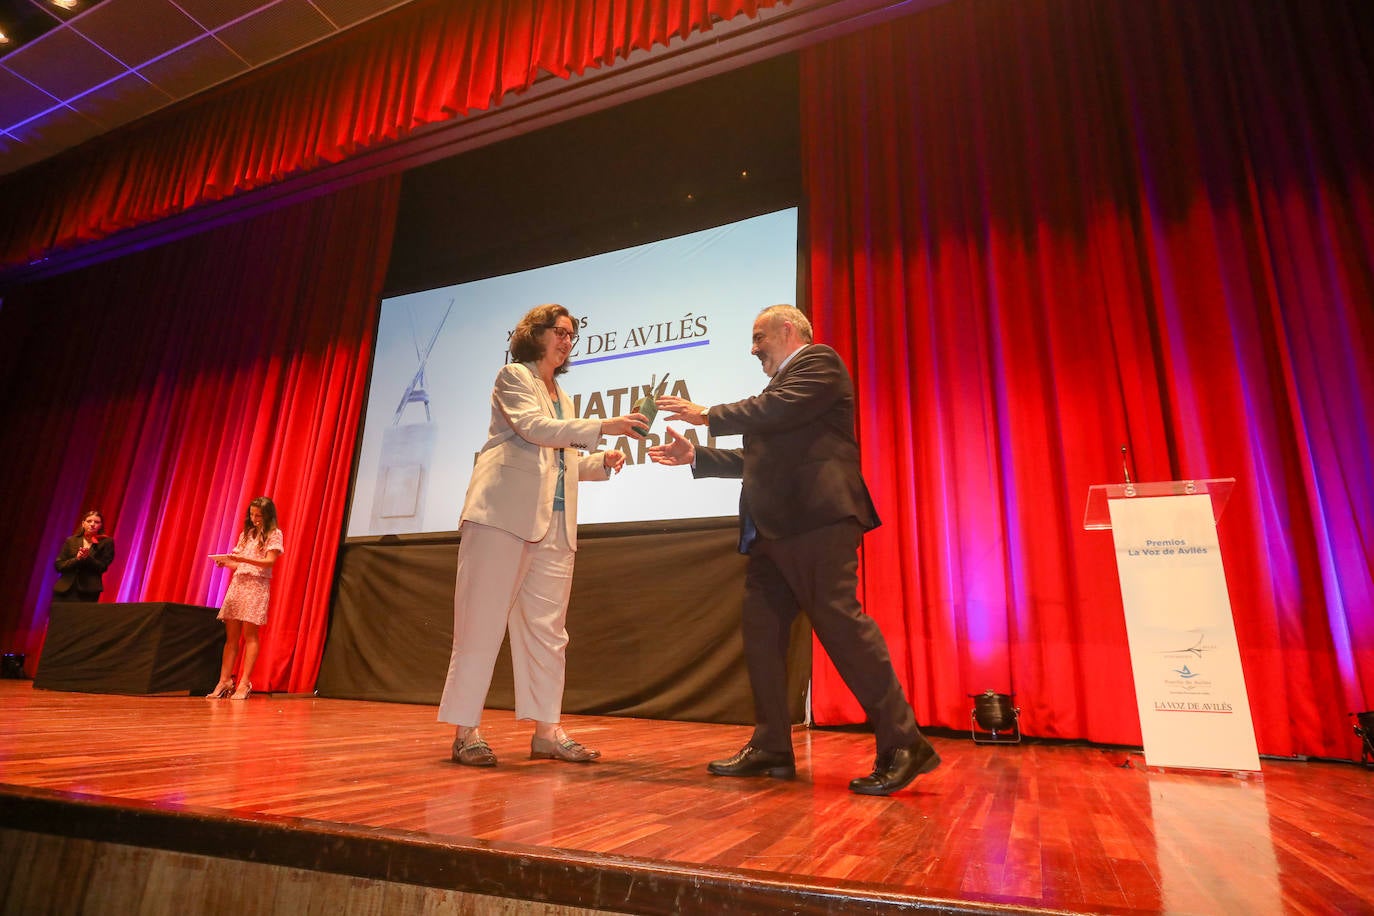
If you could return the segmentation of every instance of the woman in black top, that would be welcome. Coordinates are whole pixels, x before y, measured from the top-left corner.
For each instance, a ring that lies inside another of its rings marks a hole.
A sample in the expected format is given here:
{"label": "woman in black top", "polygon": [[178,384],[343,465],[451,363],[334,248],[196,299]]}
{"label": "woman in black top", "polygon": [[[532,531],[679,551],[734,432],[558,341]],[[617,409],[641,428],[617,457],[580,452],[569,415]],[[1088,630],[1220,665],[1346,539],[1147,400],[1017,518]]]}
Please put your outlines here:
{"label": "woman in black top", "polygon": [[54,564],[56,571],[60,574],[53,588],[55,600],[93,602],[97,601],[103,587],[102,576],[115,557],[114,539],[104,533],[103,516],[98,509],[89,509],[81,516],[74,534],[66,539]]}

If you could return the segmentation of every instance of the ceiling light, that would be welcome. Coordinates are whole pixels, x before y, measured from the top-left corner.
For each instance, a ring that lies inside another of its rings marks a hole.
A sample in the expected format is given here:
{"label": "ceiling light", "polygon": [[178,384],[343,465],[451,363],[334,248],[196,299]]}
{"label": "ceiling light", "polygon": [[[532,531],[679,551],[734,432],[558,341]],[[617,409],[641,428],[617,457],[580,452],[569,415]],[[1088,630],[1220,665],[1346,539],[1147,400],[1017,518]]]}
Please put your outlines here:
{"label": "ceiling light", "polygon": [[61,8],[69,10],[74,8],[79,4],[80,0],[49,0],[52,4]]}

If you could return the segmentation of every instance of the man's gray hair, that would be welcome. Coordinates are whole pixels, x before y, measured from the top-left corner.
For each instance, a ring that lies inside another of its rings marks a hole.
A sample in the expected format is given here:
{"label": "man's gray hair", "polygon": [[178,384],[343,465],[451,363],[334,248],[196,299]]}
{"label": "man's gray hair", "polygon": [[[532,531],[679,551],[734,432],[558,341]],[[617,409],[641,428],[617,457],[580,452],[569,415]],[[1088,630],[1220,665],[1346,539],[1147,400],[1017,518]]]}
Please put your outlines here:
{"label": "man's gray hair", "polygon": [[776,326],[784,322],[790,322],[805,342],[809,344],[813,342],[813,332],[811,323],[803,312],[790,304],[778,304],[766,307],[759,313],[759,317],[767,316],[771,326]]}

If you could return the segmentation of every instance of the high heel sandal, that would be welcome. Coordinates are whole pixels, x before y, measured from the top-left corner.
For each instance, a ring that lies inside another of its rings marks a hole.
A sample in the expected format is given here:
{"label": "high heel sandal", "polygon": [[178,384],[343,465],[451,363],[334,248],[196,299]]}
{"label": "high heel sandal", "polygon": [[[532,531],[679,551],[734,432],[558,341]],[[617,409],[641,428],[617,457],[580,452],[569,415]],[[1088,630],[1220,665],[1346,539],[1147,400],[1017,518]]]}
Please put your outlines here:
{"label": "high heel sandal", "polygon": [[252,686],[251,681],[246,681],[239,690],[235,692],[231,695],[230,699],[235,700],[245,700],[249,698],[252,692]]}
{"label": "high heel sandal", "polygon": [[221,699],[229,696],[234,692],[235,682],[231,677],[220,681],[216,686],[213,691],[206,695],[206,698],[215,699]]}

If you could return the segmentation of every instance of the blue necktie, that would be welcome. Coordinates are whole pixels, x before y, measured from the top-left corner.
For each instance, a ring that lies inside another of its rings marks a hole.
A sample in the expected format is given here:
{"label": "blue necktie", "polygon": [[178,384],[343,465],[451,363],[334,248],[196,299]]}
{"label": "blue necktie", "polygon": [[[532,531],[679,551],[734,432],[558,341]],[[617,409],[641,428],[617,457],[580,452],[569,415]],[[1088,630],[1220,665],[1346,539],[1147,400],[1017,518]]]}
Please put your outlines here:
{"label": "blue necktie", "polygon": [[740,517],[741,521],[741,528],[738,551],[742,554],[748,554],[751,546],[758,538],[757,529],[750,515],[741,507]]}

